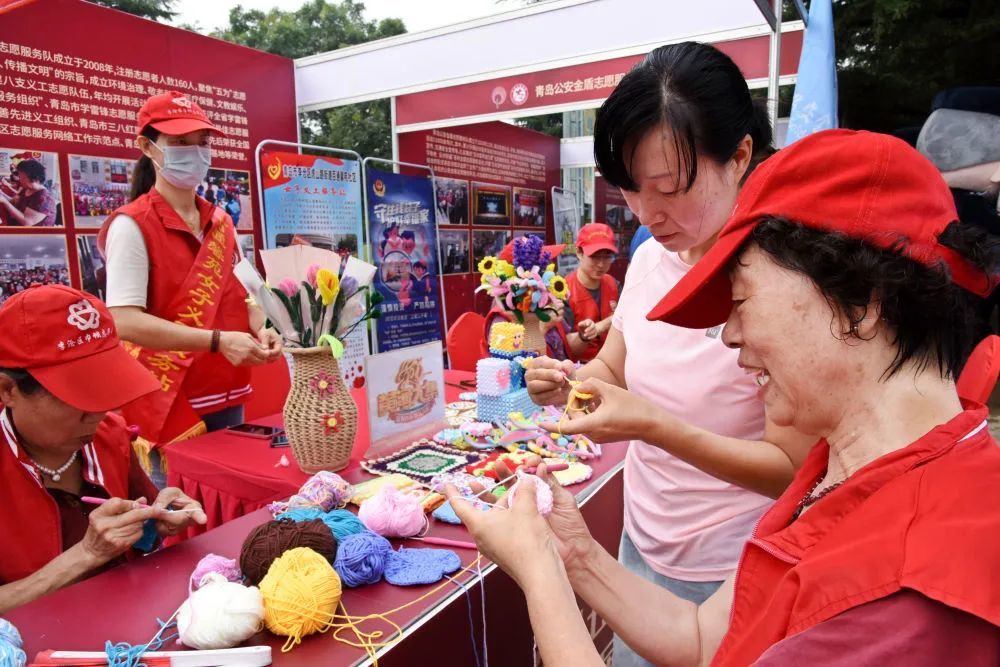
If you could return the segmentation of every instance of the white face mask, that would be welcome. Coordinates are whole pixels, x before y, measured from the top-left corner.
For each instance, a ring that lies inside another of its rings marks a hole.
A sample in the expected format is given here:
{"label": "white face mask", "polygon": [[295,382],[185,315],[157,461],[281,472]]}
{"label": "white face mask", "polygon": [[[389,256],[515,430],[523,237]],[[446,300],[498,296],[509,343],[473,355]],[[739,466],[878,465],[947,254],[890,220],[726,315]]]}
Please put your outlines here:
{"label": "white face mask", "polygon": [[176,187],[186,189],[194,189],[199,184],[204,181],[211,165],[211,148],[207,146],[175,146],[171,145],[163,146],[156,145],[163,155],[164,165],[156,165],[165,179]]}

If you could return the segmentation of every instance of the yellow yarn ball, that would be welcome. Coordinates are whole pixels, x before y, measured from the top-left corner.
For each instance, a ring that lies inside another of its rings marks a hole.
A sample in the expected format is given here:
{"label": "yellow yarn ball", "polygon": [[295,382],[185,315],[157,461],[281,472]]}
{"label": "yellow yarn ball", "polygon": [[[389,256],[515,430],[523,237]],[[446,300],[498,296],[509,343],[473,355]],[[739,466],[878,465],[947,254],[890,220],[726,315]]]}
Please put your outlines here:
{"label": "yellow yarn ball", "polygon": [[274,561],[259,586],[264,602],[264,619],[266,627],[275,634],[289,637],[282,650],[286,652],[299,643],[302,637],[328,629],[332,622],[342,591],[340,578],[325,557],[310,548],[298,547],[287,551]]}

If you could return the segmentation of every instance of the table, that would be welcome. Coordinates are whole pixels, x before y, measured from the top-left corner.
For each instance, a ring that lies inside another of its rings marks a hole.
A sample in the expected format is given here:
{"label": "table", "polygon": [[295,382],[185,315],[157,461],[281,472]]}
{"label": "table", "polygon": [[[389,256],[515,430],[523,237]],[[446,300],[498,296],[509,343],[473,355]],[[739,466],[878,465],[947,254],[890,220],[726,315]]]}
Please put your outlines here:
{"label": "table", "polygon": [[[295,467],[273,468],[263,455],[279,458],[283,450],[270,450],[267,444],[237,436],[212,434],[179,447],[180,455],[172,458],[170,475],[203,502],[210,501],[214,529],[40,599],[5,615],[21,632],[29,658],[42,650],[102,650],[105,639],[139,644],[146,641],[157,631],[156,618],[167,619],[187,596],[189,573],[208,552],[236,558],[248,532],[271,517],[262,505],[292,494],[308,476]],[[400,640],[378,651],[379,665],[407,665],[433,663],[476,665],[473,636],[482,651],[483,616],[481,586],[486,590],[487,651],[492,662],[499,665],[531,665],[536,657],[524,599],[514,582],[485,558],[479,570],[467,571],[457,577],[465,589],[451,583],[391,617],[403,630]],[[605,445],[603,458],[593,462],[594,476],[589,482],[571,487],[597,540],[615,555],[621,531],[624,445]],[[362,650],[334,640],[329,633],[309,637],[287,655],[280,652],[284,639],[263,631],[246,643],[271,645],[274,665],[366,665],[372,662]],[[396,587],[384,583],[344,591],[343,606],[354,616],[380,613],[414,601],[438,586]],[[580,605],[600,649],[610,645],[610,630],[591,611]],[[430,535],[469,541],[464,527],[433,521]],[[360,434],[348,469],[340,474],[355,481],[368,476],[357,465],[364,452]],[[464,568],[475,562],[477,553],[458,549]],[[426,546],[410,540],[393,540],[394,546]],[[226,452],[238,454],[228,467],[221,464]],[[465,376],[449,374],[449,381]],[[370,623],[364,626],[369,632],[376,627]]]}

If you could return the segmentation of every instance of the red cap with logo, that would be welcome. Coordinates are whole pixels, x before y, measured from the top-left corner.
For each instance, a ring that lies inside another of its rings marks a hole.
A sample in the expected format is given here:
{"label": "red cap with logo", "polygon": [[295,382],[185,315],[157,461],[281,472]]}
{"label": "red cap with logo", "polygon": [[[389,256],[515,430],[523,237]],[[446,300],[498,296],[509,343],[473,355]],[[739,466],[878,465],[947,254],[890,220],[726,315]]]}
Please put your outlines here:
{"label": "red cap with logo", "polygon": [[902,140],[884,134],[829,129],[804,138],[779,151],[756,169],[741,191],[731,217],[720,233],[717,241],[646,317],[689,328],[708,328],[727,321],[731,308],[731,284],[727,268],[740,251],[756,226],[766,216],[779,216],[817,230],[838,233],[862,240],[878,248],[891,249],[903,242],[902,250],[909,258],[931,267],[943,263],[949,269],[953,282],[970,292],[986,297],[996,282],[966,261],[959,253],[939,243],[938,235],[958,217],[950,190],[933,164]]}
{"label": "red cap with logo", "polygon": [[156,378],[128,353],[120,342],[110,313],[104,303],[90,295],[62,285],[35,285],[9,298],[0,309],[0,368],[27,370],[51,394],[73,407],[86,412],[103,412],[115,409],[159,389],[160,385]]}
{"label": "red cap with logo", "polygon": [[576,246],[588,257],[601,250],[608,250],[616,254],[620,251],[615,242],[614,233],[611,227],[602,223],[590,223],[581,227],[576,240]]}
{"label": "red cap with logo", "polygon": [[227,136],[223,132],[213,125],[206,114],[197,103],[186,95],[175,90],[149,97],[138,112],[137,134],[141,134],[148,125],[164,134],[177,136],[200,130],[207,130],[220,136]]}

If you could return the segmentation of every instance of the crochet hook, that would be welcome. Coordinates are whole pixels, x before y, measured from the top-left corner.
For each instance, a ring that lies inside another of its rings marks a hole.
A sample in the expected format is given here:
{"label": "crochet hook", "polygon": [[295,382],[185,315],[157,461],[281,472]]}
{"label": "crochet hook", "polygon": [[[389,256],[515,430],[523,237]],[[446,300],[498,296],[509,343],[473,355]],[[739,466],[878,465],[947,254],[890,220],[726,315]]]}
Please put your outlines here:
{"label": "crochet hook", "polygon": [[[102,505],[108,501],[109,499],[88,496],[81,496],[80,501],[87,504],[98,505]],[[202,508],[191,508],[181,509],[165,508],[169,512],[191,512],[200,510]],[[141,507],[149,507],[148,503],[136,503]]]}
{"label": "crochet hook", "polygon": [[410,539],[412,539],[436,545],[444,546],[448,546],[475,550],[478,549],[477,545],[474,543],[434,537],[415,537]]}

